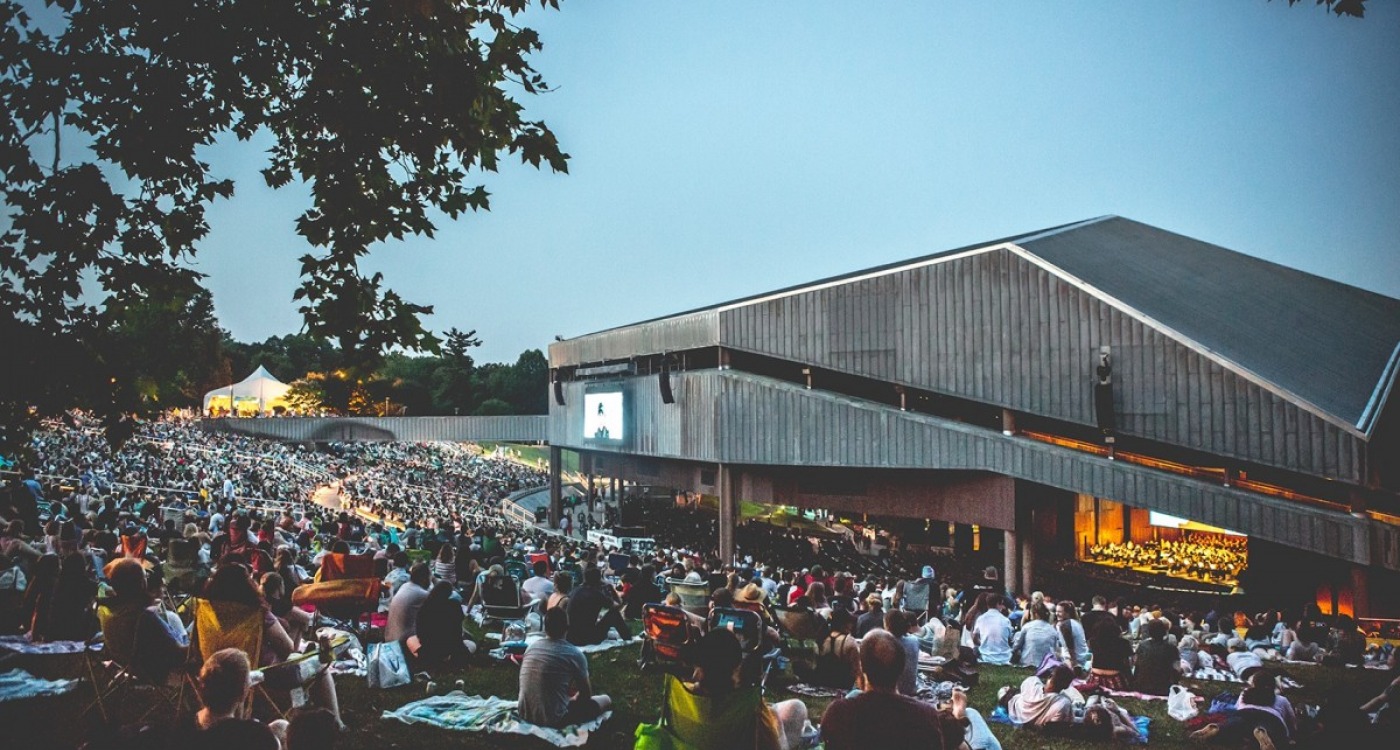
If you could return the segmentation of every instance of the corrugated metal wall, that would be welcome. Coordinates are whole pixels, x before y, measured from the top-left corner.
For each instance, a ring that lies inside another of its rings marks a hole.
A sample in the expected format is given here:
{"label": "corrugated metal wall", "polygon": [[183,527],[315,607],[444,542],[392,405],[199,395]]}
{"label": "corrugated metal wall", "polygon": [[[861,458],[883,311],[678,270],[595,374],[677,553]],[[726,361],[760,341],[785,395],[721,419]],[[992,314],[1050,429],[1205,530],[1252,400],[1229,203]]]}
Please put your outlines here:
{"label": "corrugated metal wall", "polygon": [[1360,482],[1363,444],[1357,437],[1252,383],[1032,263],[1003,249],[738,307],[723,313],[721,337],[725,346],[1083,424],[1094,424],[1092,384],[1099,346],[1112,347],[1116,407],[1120,432],[1215,454],[1351,482]]}
{"label": "corrugated metal wall", "polygon": [[270,419],[204,419],[200,426],[207,431],[228,432],[293,442],[407,442],[496,440],[526,442],[537,442],[547,440],[549,417],[544,415],[527,416],[413,417],[274,418]]}
{"label": "corrugated metal wall", "polygon": [[719,313],[715,309],[704,312],[668,318],[584,336],[550,344],[549,359],[551,367],[627,359],[637,355],[717,346],[719,342]]}

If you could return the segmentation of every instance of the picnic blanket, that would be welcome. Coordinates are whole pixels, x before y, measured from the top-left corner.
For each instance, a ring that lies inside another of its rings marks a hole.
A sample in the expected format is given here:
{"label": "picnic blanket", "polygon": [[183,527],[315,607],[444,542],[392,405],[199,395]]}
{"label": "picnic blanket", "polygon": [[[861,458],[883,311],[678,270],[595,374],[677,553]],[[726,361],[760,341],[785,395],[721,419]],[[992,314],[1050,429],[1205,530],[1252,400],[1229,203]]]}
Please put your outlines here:
{"label": "picnic blanket", "polygon": [[515,711],[517,701],[491,697],[469,696],[460,691],[453,691],[448,694],[412,702],[392,711],[385,711],[381,717],[385,719],[394,719],[410,724],[424,724],[457,731],[513,734],[534,736],[558,747],[580,747],[588,742],[590,733],[598,730],[613,714],[610,710],[588,723],[556,729],[529,724],[521,720]]}
{"label": "picnic blanket", "polygon": [[785,688],[790,692],[799,695],[816,698],[837,698],[845,696],[851,691],[847,689],[832,688],[807,684],[809,683],[798,683],[790,684]]}
{"label": "picnic blanket", "polygon": [[[596,644],[579,646],[580,651],[585,654],[597,653],[638,643],[645,639],[639,635],[629,639],[611,638]],[[510,661],[512,655],[503,645],[489,651],[488,655],[497,661]],[[528,635],[525,643],[530,644],[544,635],[533,633]],[[487,639],[500,640],[502,634],[493,632],[485,634]]]}
{"label": "picnic blanket", "polygon": [[50,680],[39,678],[21,669],[0,673],[0,702],[43,696],[58,695],[68,692],[76,688],[79,680],[71,679]]}
{"label": "picnic blanket", "polygon": [[0,637],[0,649],[25,654],[44,655],[81,653],[88,648],[87,643],[83,641],[56,641],[37,643],[30,641],[27,635],[6,635]]}
{"label": "picnic blanket", "polygon": [[[1149,727],[1151,720],[1149,716],[1141,715],[1134,718],[1134,724],[1138,731],[1139,740],[1136,744],[1148,744],[1149,738]],[[1011,718],[1004,707],[999,706],[989,715],[989,721],[1012,726],[1020,729],[1023,725],[1016,724]]]}

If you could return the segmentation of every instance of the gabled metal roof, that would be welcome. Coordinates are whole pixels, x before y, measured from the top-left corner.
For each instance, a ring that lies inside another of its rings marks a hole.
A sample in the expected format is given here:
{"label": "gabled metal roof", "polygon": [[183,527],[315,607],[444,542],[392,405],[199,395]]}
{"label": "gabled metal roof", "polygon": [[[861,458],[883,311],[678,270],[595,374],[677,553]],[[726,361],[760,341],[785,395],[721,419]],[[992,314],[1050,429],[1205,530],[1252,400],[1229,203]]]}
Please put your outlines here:
{"label": "gabled metal roof", "polygon": [[1018,247],[1162,327],[1184,342],[1254,376],[1261,384],[1301,400],[1362,433],[1370,432],[1393,382],[1400,353],[1400,301],[1114,215],[1013,241]]}

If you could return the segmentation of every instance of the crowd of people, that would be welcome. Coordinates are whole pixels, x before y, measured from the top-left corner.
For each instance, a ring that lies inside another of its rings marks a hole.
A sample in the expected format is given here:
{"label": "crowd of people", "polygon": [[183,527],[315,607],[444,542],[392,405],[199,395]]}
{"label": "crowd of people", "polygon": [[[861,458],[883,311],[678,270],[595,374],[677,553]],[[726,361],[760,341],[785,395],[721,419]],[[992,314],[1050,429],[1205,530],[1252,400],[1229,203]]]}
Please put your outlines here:
{"label": "crowd of people", "polygon": [[[520,656],[518,712],[529,723],[558,728],[592,720],[611,708],[606,685],[593,685],[582,648],[613,638],[626,641],[649,604],[683,605],[675,581],[706,593],[712,610],[742,609],[760,616],[759,648],[693,610],[687,616],[697,635],[685,656],[688,671],[679,681],[697,726],[712,726],[692,746],[720,748],[747,731],[765,748],[804,748],[813,722],[826,748],[914,746],[1000,748],[984,714],[968,704],[965,692],[935,687],[928,678],[965,683],[977,664],[1021,665],[1034,673],[1001,693],[997,707],[1017,724],[1074,737],[1130,739],[1138,730],[1112,696],[1126,690],[1159,696],[1200,668],[1227,670],[1247,686],[1231,716],[1199,730],[1203,741],[1285,743],[1302,731],[1268,666],[1281,659],[1357,664],[1365,659],[1365,641],[1352,623],[1306,612],[1245,614],[1231,607],[1191,608],[1097,597],[1083,604],[1047,593],[1014,594],[997,568],[975,569],[957,560],[899,553],[865,554],[847,537],[751,523],[739,528],[737,560],[717,558],[712,514],[672,504],[640,504],[622,509],[626,521],[656,531],[656,548],[622,555],[572,537],[507,522],[494,510],[509,491],[543,483],[541,472],[452,445],[346,444],[315,451],[242,437],[205,433],[178,421],[150,423],[116,453],[79,420],[35,435],[31,472],[8,476],[0,504],[0,592],[0,627],[38,641],[86,641],[103,632],[113,658],[152,683],[189,675],[199,687],[202,709],[170,735],[186,748],[194,735],[216,747],[329,747],[341,722],[334,680],[326,671],[294,674],[273,687],[305,689],[313,706],[284,723],[233,718],[246,693],[248,670],[277,667],[327,647],[316,635],[330,615],[292,605],[298,586],[314,585],[348,556],[370,557],[382,582],[383,641],[399,646],[414,672],[465,665],[481,658],[481,648],[464,634],[463,619],[504,592],[533,616],[522,619],[534,630]],[[801,701],[755,702],[736,724],[720,725],[737,699],[752,699],[753,660],[791,645],[793,617],[817,625],[809,650],[792,652],[792,670],[801,681],[842,694],[818,718]],[[209,636],[172,590],[257,612],[259,648],[200,653]],[[1356,709],[1390,721],[1393,688]],[[343,507],[323,507],[308,501],[333,486]]]}
{"label": "crowd of people", "polygon": [[1248,563],[1247,538],[1214,533],[1187,533],[1183,538],[1171,540],[1149,540],[1141,542],[1104,543],[1089,545],[1087,558],[1091,561],[1154,571],[1176,576],[1216,582],[1236,582]]}

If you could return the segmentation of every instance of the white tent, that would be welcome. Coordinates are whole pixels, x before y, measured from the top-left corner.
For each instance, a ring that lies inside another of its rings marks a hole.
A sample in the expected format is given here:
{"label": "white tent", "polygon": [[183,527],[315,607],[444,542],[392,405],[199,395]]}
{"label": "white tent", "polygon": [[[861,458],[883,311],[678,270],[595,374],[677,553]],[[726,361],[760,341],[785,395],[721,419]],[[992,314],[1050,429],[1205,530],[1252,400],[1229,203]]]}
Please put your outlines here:
{"label": "white tent", "polygon": [[254,372],[242,381],[206,393],[203,400],[203,412],[207,414],[211,405],[226,410],[231,408],[236,412],[255,411],[259,413],[265,413],[274,406],[283,405],[283,397],[290,390],[290,386],[279,381],[260,365]]}

